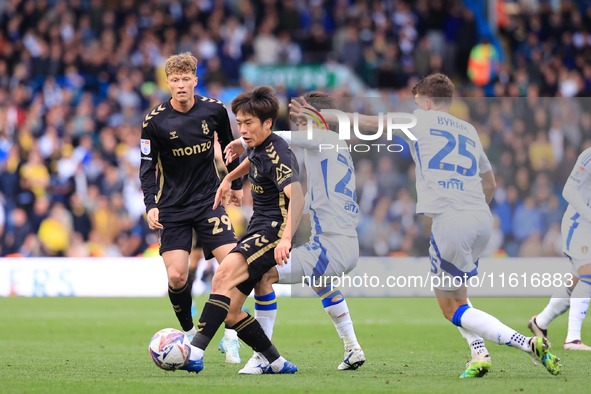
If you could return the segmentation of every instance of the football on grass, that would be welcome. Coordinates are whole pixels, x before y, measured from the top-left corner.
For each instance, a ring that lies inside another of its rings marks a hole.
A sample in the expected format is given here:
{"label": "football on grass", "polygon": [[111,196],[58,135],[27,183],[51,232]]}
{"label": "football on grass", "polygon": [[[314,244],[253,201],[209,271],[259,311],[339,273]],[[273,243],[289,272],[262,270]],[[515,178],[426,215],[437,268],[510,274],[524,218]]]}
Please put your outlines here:
{"label": "football on grass", "polygon": [[185,365],[189,358],[190,352],[190,342],[183,332],[172,328],[167,328],[159,331],[153,336],[150,342],[149,349],[150,355],[155,364],[160,368],[166,370],[175,370]]}

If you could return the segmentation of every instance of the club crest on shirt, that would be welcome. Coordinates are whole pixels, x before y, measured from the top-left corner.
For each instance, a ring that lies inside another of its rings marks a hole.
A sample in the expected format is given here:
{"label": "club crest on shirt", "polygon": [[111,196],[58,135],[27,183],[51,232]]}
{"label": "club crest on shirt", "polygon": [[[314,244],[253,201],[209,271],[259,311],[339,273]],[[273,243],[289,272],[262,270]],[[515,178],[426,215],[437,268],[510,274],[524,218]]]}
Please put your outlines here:
{"label": "club crest on shirt", "polygon": [[584,254],[585,254],[587,253],[589,248],[587,246],[583,246],[581,249]]}
{"label": "club crest on shirt", "polygon": [[204,119],[202,122],[202,130],[205,135],[209,134],[210,131],[207,123]]}
{"label": "club crest on shirt", "polygon": [[254,170],[253,177],[255,180],[258,176],[258,170],[256,166],[254,166]]}
{"label": "club crest on shirt", "polygon": [[280,184],[284,182],[287,179],[292,176],[292,171],[289,167],[282,163],[281,164],[280,166],[276,168],[276,175],[277,183]]}
{"label": "club crest on shirt", "polygon": [[151,141],[147,139],[141,139],[141,143],[140,148],[141,146],[141,152],[145,155],[146,155],[150,154],[151,150]]}

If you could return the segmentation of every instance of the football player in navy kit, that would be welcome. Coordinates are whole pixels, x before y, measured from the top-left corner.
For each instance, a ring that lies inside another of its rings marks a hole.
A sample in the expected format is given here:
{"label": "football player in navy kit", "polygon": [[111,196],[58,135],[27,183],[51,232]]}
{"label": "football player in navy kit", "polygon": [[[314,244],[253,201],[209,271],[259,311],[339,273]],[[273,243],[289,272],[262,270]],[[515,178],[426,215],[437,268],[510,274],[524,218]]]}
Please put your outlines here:
{"label": "football player in navy kit", "polygon": [[288,145],[283,139],[270,131],[278,114],[279,103],[271,87],[261,87],[252,91],[241,93],[232,101],[232,110],[236,116],[240,132],[249,148],[249,156],[221,182],[212,209],[218,208],[231,188],[231,182],[248,174],[253,198],[253,215],[249,223],[247,232],[240,242],[223,261],[213,277],[211,294],[203,309],[198,325],[199,329],[192,341],[189,361],[182,369],[192,372],[202,371],[204,352],[218,328],[224,321],[236,330],[239,338],[255,350],[263,354],[269,363],[261,366],[261,373],[288,374],[296,372],[298,367],[283,358],[267,336],[256,319],[241,309],[246,298],[263,275],[276,264],[283,265],[288,262],[292,237],[299,223],[304,204],[304,198],[298,178],[299,169]]}
{"label": "football player in navy kit", "polygon": [[[149,227],[159,230],[160,253],[164,261],[168,276],[169,296],[176,315],[185,333],[191,338],[196,332],[191,314],[191,289],[187,284],[189,254],[191,250],[193,228],[200,242],[206,259],[214,257],[221,262],[236,245],[237,241],[230,219],[222,204],[212,211],[217,188],[220,183],[214,156],[215,132],[223,150],[233,139],[227,109],[219,100],[195,95],[197,59],[187,52],[169,57],[165,65],[168,86],[172,97],[151,110],[144,119],[141,137],[141,161],[140,176]],[[242,182],[240,178],[231,183],[230,201],[240,207],[242,200]],[[228,173],[237,167],[238,163],[227,165]]]}

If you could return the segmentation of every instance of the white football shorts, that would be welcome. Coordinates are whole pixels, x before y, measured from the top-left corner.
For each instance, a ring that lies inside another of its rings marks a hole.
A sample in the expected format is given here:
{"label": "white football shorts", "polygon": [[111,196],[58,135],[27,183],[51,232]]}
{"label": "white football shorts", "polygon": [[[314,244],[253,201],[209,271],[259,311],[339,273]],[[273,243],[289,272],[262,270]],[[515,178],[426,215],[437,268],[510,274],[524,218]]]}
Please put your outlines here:
{"label": "white football shorts", "polygon": [[[429,252],[431,261],[431,275],[438,276],[440,280],[433,282],[438,289],[452,291],[456,290],[464,285],[464,276],[469,278],[477,274],[478,260],[488,243],[493,230],[493,218],[490,211],[458,211],[453,210],[440,214],[434,215],[432,226]],[[451,280],[455,277],[462,277],[462,282],[458,279]]]}
{"label": "white football shorts", "polygon": [[320,234],[316,236],[309,242],[296,248],[291,251],[290,262],[282,267],[278,265],[276,266],[279,277],[279,283],[284,284],[293,284],[302,283],[304,277],[315,277],[318,279],[323,276],[340,276],[349,272],[355,268],[359,257],[359,247],[358,238],[341,235]]}
{"label": "white football shorts", "polygon": [[591,264],[591,223],[582,218],[577,213],[573,216],[569,217],[565,215],[562,220],[561,229],[563,244],[562,252],[569,257],[573,265],[572,273],[578,277],[578,270],[582,265]]}

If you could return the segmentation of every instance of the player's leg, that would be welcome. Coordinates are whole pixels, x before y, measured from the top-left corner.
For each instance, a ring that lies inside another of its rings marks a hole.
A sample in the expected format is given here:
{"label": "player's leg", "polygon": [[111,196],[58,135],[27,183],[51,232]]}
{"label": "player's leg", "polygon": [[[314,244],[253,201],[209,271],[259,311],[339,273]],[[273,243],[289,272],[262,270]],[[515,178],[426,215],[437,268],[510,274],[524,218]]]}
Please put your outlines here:
{"label": "player's leg", "polygon": [[189,255],[186,250],[170,250],[161,254],[163,258],[167,272],[168,278],[168,291],[169,297],[178,320],[184,332],[188,335],[194,335],[195,328],[194,327],[191,312],[191,307],[192,303],[191,290],[187,283],[188,269],[188,261]]}
{"label": "player's leg", "polygon": [[[240,252],[244,256],[245,260],[248,264],[249,280],[242,283],[236,287],[244,294],[248,295],[263,278],[269,278],[265,274],[276,267],[276,263],[274,255],[274,247],[279,243],[281,233],[277,233],[276,230],[259,228],[258,230],[252,229],[243,238],[235,250]],[[239,373],[244,374],[277,373],[292,373],[297,371],[297,367],[281,358],[274,360],[277,355],[271,351],[271,359],[261,346],[254,346],[243,336],[246,335],[236,328],[240,326],[240,322],[234,328],[239,331],[238,335],[243,341],[251,346],[255,351],[254,355]],[[266,332],[258,321],[254,317],[252,322],[247,323],[253,327],[260,327],[261,331],[269,342],[273,332]],[[268,279],[264,279],[265,283],[269,283],[269,288],[272,290]],[[270,293],[266,288],[261,287],[265,292]]]}
{"label": "player's leg", "polygon": [[238,333],[238,337],[253,349],[254,353],[260,355],[261,362],[256,366],[245,367],[238,372],[242,374],[281,373],[292,373],[296,371],[297,367],[283,358],[271,341],[257,320],[252,316],[241,309],[247,295],[251,293],[256,281],[247,281],[236,288],[232,299],[237,298],[238,302],[232,301],[231,312],[228,317],[227,322]]}
{"label": "player's leg", "polygon": [[[232,225],[223,205],[218,206],[215,210],[210,209],[212,205],[206,204],[202,209],[201,207],[194,223],[194,227],[198,240],[203,247],[203,253],[206,259],[210,259],[215,257],[218,262],[222,263],[236,245],[237,241]],[[241,363],[239,352],[240,343],[236,333],[230,326],[226,325],[223,338],[219,347],[224,349],[226,363]]]}
{"label": "player's leg", "polygon": [[272,339],[274,326],[277,314],[277,299],[272,284],[277,283],[278,279],[277,268],[273,266],[268,272],[264,274],[262,278],[255,287],[255,317],[262,327],[269,339]]}
{"label": "player's leg", "polygon": [[[492,221],[487,226],[488,217],[484,216],[482,221],[476,220],[471,214],[461,220],[453,218],[445,220],[438,218],[433,221],[429,252],[432,266],[431,274],[438,279],[438,288],[444,290],[458,290],[458,285],[454,286],[452,282],[453,277],[446,270],[454,270],[458,274],[464,270],[471,273],[477,264],[471,263],[477,260],[481,251],[485,248],[490,236],[488,229],[492,230]],[[463,378],[470,378],[483,377],[492,368],[492,360],[482,337],[467,329],[458,326],[459,331],[467,342],[471,352],[471,361],[467,363],[465,372],[459,377]],[[458,222],[465,222],[463,228],[458,228]],[[471,306],[470,301],[466,298],[466,303]],[[480,232],[480,236],[474,237]],[[457,263],[452,265],[451,261]],[[457,269],[456,265],[462,267]]]}
{"label": "player's leg", "polygon": [[[197,238],[195,230],[193,228],[192,235],[192,248],[189,257],[188,284],[188,288],[192,291],[194,282],[196,278],[199,262],[203,256],[203,253],[200,241]],[[197,313],[194,302],[192,303],[191,312],[192,316],[196,316]]]}
{"label": "player's leg", "polygon": [[[534,359],[538,359],[552,375],[559,373],[558,359],[549,353],[546,339],[539,337],[528,338],[507,326],[491,315],[469,305],[467,295],[467,287],[463,284],[459,285],[450,279],[476,273],[477,260],[488,242],[492,229],[492,216],[487,212],[453,212],[453,215],[443,215],[433,219],[430,253],[433,266],[432,274],[439,277],[441,281],[435,288],[435,293],[440,307],[445,317],[456,326],[461,327],[487,340],[517,348],[529,353]],[[492,367],[490,363],[483,362],[471,364],[476,370],[476,375],[460,377],[477,377],[482,376]],[[471,372],[467,370],[465,374]]]}
{"label": "player's leg", "polygon": [[[239,350],[242,345],[238,339],[237,333],[231,326],[226,323],[224,330],[224,336],[220,342],[218,349],[223,354],[225,354],[226,363],[233,364],[240,364],[241,360]],[[233,250],[236,245],[234,244],[226,244],[219,247],[212,251],[213,256],[221,263],[227,255]]]}
{"label": "player's leg", "polygon": [[581,327],[584,319],[587,313],[591,296],[591,263],[587,260],[583,261],[579,260],[573,260],[573,263],[577,269],[579,278],[578,282],[572,291],[569,315],[568,332],[564,347],[565,350],[591,350],[590,346],[586,345],[581,342]]}
{"label": "player's leg", "polygon": [[230,310],[232,290],[240,283],[248,278],[248,267],[243,257],[238,253],[232,253],[226,257],[214,275],[212,282],[212,291],[208,300],[205,304],[200,317],[198,325],[198,330],[191,342],[191,351],[189,361],[182,369],[192,372],[200,372],[203,368],[203,354],[219,327],[226,319]]}
{"label": "player's leg", "polygon": [[168,278],[168,292],[170,300],[178,320],[185,334],[189,336],[194,335],[195,330],[191,313],[192,300],[191,291],[187,281],[188,277],[189,253],[191,246],[191,229],[190,224],[186,223],[177,224],[169,223],[163,223],[164,229],[160,231],[159,237],[160,243],[160,253],[164,261]]}
{"label": "player's leg", "polygon": [[[239,337],[256,351],[260,352],[269,360],[270,364],[265,370],[266,373],[293,373],[298,370],[293,364],[285,360],[278,352],[254,317],[241,310],[245,298],[252,290],[254,286],[254,281],[247,290],[240,288],[242,295],[236,292],[236,286],[245,282],[251,277],[256,278],[262,274],[261,269],[269,269],[262,264],[273,258],[273,249],[269,249],[262,255],[256,255],[256,248],[249,244],[250,251],[255,255],[249,265],[244,255],[240,253],[230,253],[222,262],[214,275],[212,283],[212,293],[203,310],[199,323],[199,331],[192,340],[190,360],[187,370],[197,372],[203,368],[202,361],[204,351],[222,322],[226,321],[237,331]],[[253,263],[258,257],[261,264]],[[235,297],[235,302],[231,303],[231,297]]]}
{"label": "player's leg", "polygon": [[[300,282],[305,272],[311,272],[311,277],[318,279],[322,276],[326,277],[339,276],[349,272],[355,268],[359,254],[358,240],[356,237],[330,236],[315,236],[313,242],[308,243],[310,251],[306,248],[301,248],[302,252],[294,255],[297,264],[294,264],[296,277]],[[339,336],[343,340],[344,348],[344,356],[342,362],[336,367],[340,370],[355,370],[364,364],[366,358],[356,336],[350,312],[345,298],[339,289],[331,285],[312,288],[319,297],[326,313],[331,319]],[[315,252],[318,254],[316,258],[310,259],[310,254]],[[297,268],[298,263],[303,268]]]}
{"label": "player's leg", "polygon": [[[270,283],[295,284],[304,283],[308,277],[329,276],[339,276],[350,271],[356,267],[358,252],[358,240],[354,237],[317,237],[313,240],[293,250],[291,258],[291,263],[282,267],[278,266],[268,272]],[[332,286],[312,286],[321,301],[326,313],[331,319],[339,336],[343,340],[344,348],[344,354],[343,361],[338,365],[338,370],[355,370],[365,362],[365,356],[356,336],[348,306],[344,296],[339,289]]]}
{"label": "player's leg", "polygon": [[[471,361],[466,365],[467,369],[464,373],[465,377],[475,377],[471,375],[482,375],[483,371],[476,367],[477,363],[483,362],[492,363],[492,360],[483,338],[476,334],[464,328],[458,326],[458,329],[468,344],[471,352]],[[468,306],[473,307],[469,299],[467,299]]]}
{"label": "player's leg", "polygon": [[493,316],[481,310],[469,306],[467,298],[467,288],[463,286],[454,291],[435,289],[435,293],[440,307],[445,317],[455,325],[468,330],[480,336],[485,339],[496,343],[500,345],[507,345],[521,350],[530,354],[534,360],[539,360],[551,374],[556,375],[560,370],[557,358],[549,353],[547,342],[545,338],[541,337],[526,337],[501,322]]}
{"label": "player's leg", "polygon": [[339,370],[355,370],[364,364],[365,360],[365,356],[357,339],[347,303],[344,296],[338,288],[329,285],[323,288],[315,287],[313,289],[320,298],[323,306],[326,312],[331,319],[340,338],[343,340],[345,351],[343,360],[338,367]]}
{"label": "player's leg", "polygon": [[[259,323],[270,340],[272,339],[274,326],[277,313],[277,302],[275,293],[272,284],[277,283],[278,277],[276,267],[272,267],[268,272],[263,275],[262,279],[258,282],[254,288],[255,294],[255,318]],[[259,352],[255,351],[244,367],[238,372],[241,374],[262,374],[268,364],[268,362],[265,357]]]}
{"label": "player's leg", "polygon": [[190,260],[188,274],[188,278],[189,288],[193,289],[193,285],[195,280],[199,262],[203,256],[203,251],[200,245],[192,248],[190,256]]}
{"label": "player's leg", "polygon": [[[528,328],[537,336],[542,336],[548,339],[548,329],[549,325],[555,318],[564,313],[570,308],[571,298],[572,292],[578,281],[578,276],[573,275],[571,286],[566,286],[561,288],[553,295],[548,304],[543,311],[531,318],[528,323]],[[549,339],[548,341],[549,345],[551,346]]]}

